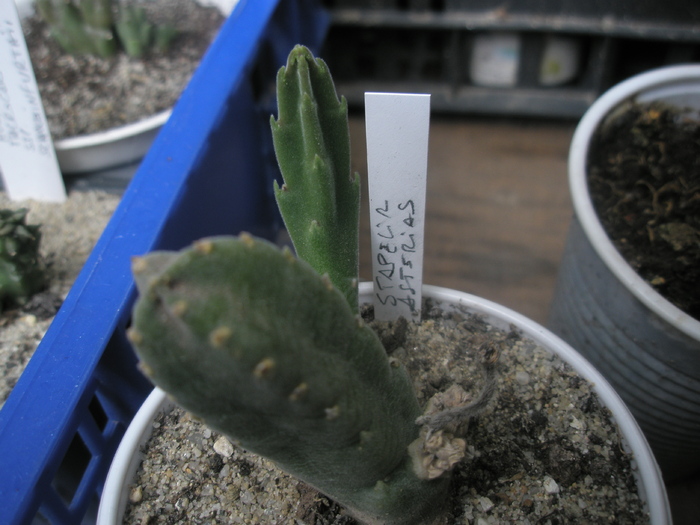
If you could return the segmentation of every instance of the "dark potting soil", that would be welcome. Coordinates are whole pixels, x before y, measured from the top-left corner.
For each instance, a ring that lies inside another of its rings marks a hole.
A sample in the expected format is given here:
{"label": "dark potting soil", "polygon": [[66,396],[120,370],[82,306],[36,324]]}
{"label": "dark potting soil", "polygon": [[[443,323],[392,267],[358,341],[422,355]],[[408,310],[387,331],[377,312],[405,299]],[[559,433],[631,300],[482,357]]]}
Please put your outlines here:
{"label": "dark potting soil", "polygon": [[588,182],[593,204],[605,230],[618,250],[640,276],[672,303],[700,321],[700,113],[696,110],[681,110],[656,103],[642,104],[632,103],[611,114],[592,139],[588,160]]}

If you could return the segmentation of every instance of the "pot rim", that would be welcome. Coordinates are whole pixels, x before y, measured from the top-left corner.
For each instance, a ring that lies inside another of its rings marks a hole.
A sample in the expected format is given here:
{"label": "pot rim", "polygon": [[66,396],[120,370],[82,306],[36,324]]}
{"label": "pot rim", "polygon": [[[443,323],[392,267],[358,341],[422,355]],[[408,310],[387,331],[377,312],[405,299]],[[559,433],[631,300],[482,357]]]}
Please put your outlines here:
{"label": "pot rim", "polygon": [[603,228],[594,209],[587,186],[586,167],[590,140],[597,127],[613,109],[626,100],[634,98],[644,98],[645,93],[649,94],[649,99],[654,99],[653,92],[663,93],[664,89],[685,85],[700,89],[700,65],[683,65],[659,68],[632,77],[618,84],[607,91],[590,106],[576,127],[570,146],[568,162],[569,187],[575,214],[594,249],[606,265],[623,285],[641,302],[662,319],[696,341],[700,339],[700,322],[678,308],[656,291],[633,269],[616,249]]}
{"label": "pot rim", "polygon": [[[637,473],[647,472],[647,477],[637,476],[640,497],[647,503],[651,524],[672,524],[668,498],[660,469],[644,435],[629,409],[614,389],[598,370],[577,351],[562,339],[538,323],[502,305],[471,294],[437,286],[423,285],[423,295],[440,300],[454,302],[470,311],[485,315],[488,321],[499,328],[508,330],[514,324],[522,334],[555,353],[571,366],[574,370],[590,382],[604,405],[611,411],[629,451],[633,452]],[[373,283],[360,283],[360,294],[371,294]]]}
{"label": "pot rim", "polygon": [[155,114],[138,121],[114,127],[98,132],[73,136],[54,141],[54,146],[57,152],[70,151],[83,148],[98,146],[133,137],[155,130],[164,125],[172,113],[172,108]]}
{"label": "pot rim", "polygon": [[[617,393],[596,369],[572,347],[544,327],[524,316],[497,303],[464,292],[437,286],[423,285],[423,295],[440,301],[453,303],[461,309],[484,316],[490,323],[499,328],[509,330],[514,324],[521,333],[562,358],[578,373],[590,382],[603,403],[611,412],[620,429],[623,444],[634,454],[633,467],[636,471],[640,496],[647,506],[651,524],[656,525],[668,525],[672,523],[668,498],[660,470],[643,433],[629,410]],[[141,460],[137,453],[150,435],[151,424],[156,414],[169,409],[174,404],[163,390],[156,386],[138,411],[128,428],[116,452],[105,483],[97,520],[97,525],[115,525],[125,509],[128,495],[122,487],[133,479]],[[371,281],[359,284],[360,302],[370,302],[373,290]]]}

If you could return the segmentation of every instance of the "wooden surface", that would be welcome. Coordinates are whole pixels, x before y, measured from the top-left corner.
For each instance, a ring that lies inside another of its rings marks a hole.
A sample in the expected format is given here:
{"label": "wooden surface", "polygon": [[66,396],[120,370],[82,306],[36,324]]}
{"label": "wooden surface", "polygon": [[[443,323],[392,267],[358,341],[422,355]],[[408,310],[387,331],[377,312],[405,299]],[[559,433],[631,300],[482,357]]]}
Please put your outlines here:
{"label": "wooden surface", "polygon": [[[426,250],[424,264],[424,282],[469,292],[507,306],[541,323],[546,321],[558,266],[572,212],[566,177],[566,161],[574,124],[557,122],[518,122],[456,118],[433,116],[430,130],[426,224]],[[353,169],[361,174],[366,189],[366,148],[363,118],[354,115],[351,119],[351,137],[353,153]],[[361,279],[371,279],[367,194],[364,190],[361,229]]]}

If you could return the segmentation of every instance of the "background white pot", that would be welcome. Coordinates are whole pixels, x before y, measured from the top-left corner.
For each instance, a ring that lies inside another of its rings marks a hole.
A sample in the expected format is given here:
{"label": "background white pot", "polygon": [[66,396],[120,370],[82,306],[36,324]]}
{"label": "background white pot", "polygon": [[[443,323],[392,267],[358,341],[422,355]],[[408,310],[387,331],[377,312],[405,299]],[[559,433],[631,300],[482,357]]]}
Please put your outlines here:
{"label": "background white pot", "polygon": [[680,107],[700,108],[700,65],[669,67],[651,71],[626,80],[601,96],[590,108],[579,123],[572,140],[569,158],[569,182],[575,213],[569,233],[550,315],[548,327],[569,343],[598,368],[625,401],[644,431],[668,480],[700,471],[700,322],[681,311],[658,293],[633,270],[615,248],[601,225],[593,207],[588,190],[586,168],[590,139],[606,116],[620,104],[631,99],[643,102],[658,100]]}
{"label": "background white pot", "polygon": [[167,110],[137,122],[128,124],[100,132],[61,139],[54,141],[54,146],[61,171],[64,175],[71,174],[95,172],[123,165],[131,164],[143,158],[160,129],[170,116],[172,110]]}
{"label": "background white pot", "polygon": [[[66,138],[54,141],[54,146],[62,174],[89,173],[134,163],[144,157],[159,130],[170,116],[172,110],[166,110],[134,123],[127,124],[100,132]],[[213,5],[220,9],[223,14],[228,15],[239,0],[192,0],[204,5]],[[15,0],[20,17],[29,16],[33,11],[34,0]]]}
{"label": "background white pot", "polygon": [[[621,431],[623,448],[634,455],[635,471],[641,499],[645,502],[650,515],[652,525],[670,525],[672,521],[665,488],[660,471],[642,432],[624,403],[598,371],[566,343],[541,326],[527,318],[500,305],[472,295],[449,289],[424,285],[422,294],[439,302],[444,309],[480,314],[487,323],[503,330],[511,330],[514,325],[524,337],[531,339],[558,356],[592,384],[601,401],[611,412]],[[147,399],[129,427],[115,456],[104,487],[97,521],[97,525],[121,525],[128,500],[129,487],[134,479],[141,460],[140,448],[148,439],[152,431],[152,422],[158,413],[170,410],[173,405],[162,390],[156,388]],[[373,292],[371,283],[361,283],[360,290],[360,302],[370,302]]]}

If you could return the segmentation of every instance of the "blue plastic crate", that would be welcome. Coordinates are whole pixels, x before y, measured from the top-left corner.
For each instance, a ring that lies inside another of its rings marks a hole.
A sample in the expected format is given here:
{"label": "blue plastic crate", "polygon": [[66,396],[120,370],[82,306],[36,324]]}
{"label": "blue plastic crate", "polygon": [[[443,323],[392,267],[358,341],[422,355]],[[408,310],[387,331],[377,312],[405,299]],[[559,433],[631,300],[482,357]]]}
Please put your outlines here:
{"label": "blue plastic crate", "polygon": [[113,454],[130,420],[152,387],[135,368],[136,360],[124,336],[135,295],[129,258],[156,249],[178,249],[203,236],[246,231],[271,238],[279,223],[271,193],[271,179],[277,175],[269,128],[269,116],[275,111],[274,78],[294,44],[303,43],[318,53],[330,19],[317,0],[241,0],[215,40],[134,177],[118,207],[51,326],[0,413],[0,524],[46,523],[65,524],[89,523]]}

